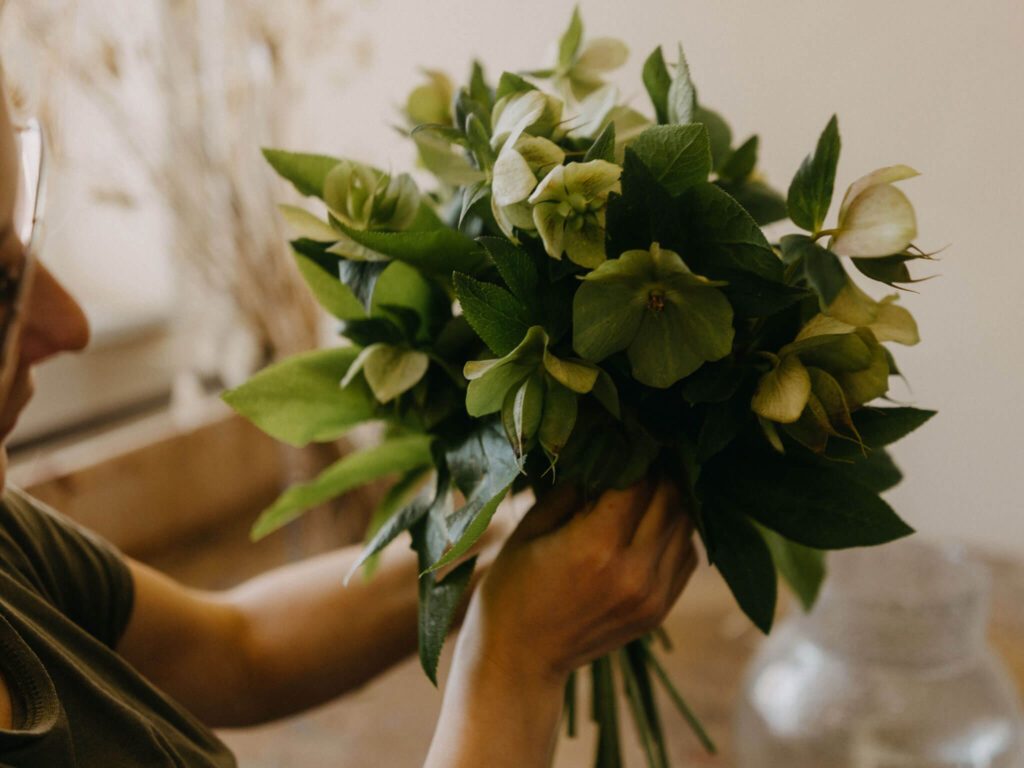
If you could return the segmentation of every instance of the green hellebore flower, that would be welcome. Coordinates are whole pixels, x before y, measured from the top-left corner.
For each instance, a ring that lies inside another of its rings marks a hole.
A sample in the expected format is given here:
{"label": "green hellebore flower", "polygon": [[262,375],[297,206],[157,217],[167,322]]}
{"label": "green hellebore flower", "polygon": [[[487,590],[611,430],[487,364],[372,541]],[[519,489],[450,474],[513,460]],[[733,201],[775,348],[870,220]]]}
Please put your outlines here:
{"label": "green hellebore flower", "polygon": [[418,383],[426,373],[429,363],[429,357],[422,351],[377,342],[363,349],[350,366],[341,382],[342,387],[348,386],[358,373],[362,371],[369,386],[377,400],[383,404],[389,402],[410,389]]}
{"label": "green hellebore flower", "polygon": [[837,255],[861,258],[884,257],[903,252],[917,235],[917,229],[915,212],[908,198],[892,184],[919,175],[917,171],[905,165],[895,165],[879,169],[857,180],[848,188],[840,208],[837,227],[828,248]]}
{"label": "green hellebore flower", "polygon": [[549,339],[541,326],[532,326],[516,349],[502,358],[468,362],[464,369],[464,375],[470,382],[467,392],[466,407],[470,416],[481,417],[500,411],[510,442],[522,461],[536,436],[553,463],[568,439],[576,420],[577,395],[591,393],[616,414],[619,401],[610,377],[595,365],[581,360],[559,359],[548,350]]}
{"label": "green hellebore flower", "polygon": [[916,322],[908,310],[895,304],[898,294],[892,294],[876,302],[852,282],[848,282],[828,309],[808,322],[797,337],[797,341],[820,334],[850,333],[859,327],[868,328],[879,342],[890,341],[909,346],[916,345],[920,340]]}
{"label": "green hellebore flower", "polygon": [[605,261],[605,213],[609,194],[620,190],[621,167],[603,160],[556,165],[543,179],[527,200],[533,205],[533,222],[543,241],[547,253],[553,258],[561,259],[563,252],[575,263],[592,269]]}
{"label": "green hellebore flower", "polygon": [[[890,369],[887,355],[873,329],[850,326],[826,315],[818,315],[805,325],[795,341],[781,349],[777,357],[773,355],[773,368],[761,377],[751,402],[752,409],[763,420],[783,425],[790,435],[813,451],[823,452],[831,435],[860,441],[851,417],[853,411],[887,392]],[[898,326],[902,319],[894,323],[883,319],[877,332],[885,336],[885,329]],[[906,338],[906,329],[900,328],[894,335]],[[904,311],[888,302],[881,306]]]}
{"label": "green hellebore flower", "polygon": [[721,359],[730,353],[734,334],[732,308],[727,298],[718,288],[726,284],[692,273],[679,255],[653,243],[649,251],[635,250],[625,252],[617,259],[607,261],[584,277],[573,303],[573,347],[584,359],[597,362],[618,351],[627,350],[634,378],[648,386],[666,388],[697,370],[704,362]]}
{"label": "green hellebore flower", "polygon": [[451,107],[454,94],[454,88],[448,76],[442,72],[428,69],[423,71],[428,81],[416,87],[408,96],[405,107],[406,116],[413,127],[424,124],[451,125],[453,120]]}
{"label": "green hellebore flower", "polygon": [[342,222],[356,229],[403,230],[414,220],[420,204],[420,192],[409,174],[390,176],[362,164],[343,159],[328,174],[325,180],[323,198],[331,213]]}

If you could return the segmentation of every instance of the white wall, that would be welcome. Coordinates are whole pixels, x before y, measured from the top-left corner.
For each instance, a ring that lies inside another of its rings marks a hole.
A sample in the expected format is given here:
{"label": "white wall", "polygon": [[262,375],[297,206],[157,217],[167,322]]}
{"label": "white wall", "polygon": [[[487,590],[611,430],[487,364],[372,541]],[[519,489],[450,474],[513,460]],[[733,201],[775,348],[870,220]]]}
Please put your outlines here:
{"label": "white wall", "polygon": [[[704,102],[724,112],[740,136],[760,132],[763,170],[783,189],[833,111],[839,114],[844,144],[836,196],[856,177],[879,166],[900,162],[914,166],[925,175],[904,185],[918,209],[921,246],[929,250],[949,245],[935,271],[942,275],[903,299],[921,325],[923,343],[914,349],[896,351],[917,405],[938,408],[940,416],[895,451],[908,477],[890,496],[897,509],[923,532],[960,537],[1024,556],[1024,405],[1019,394],[1024,386],[1024,258],[1019,241],[1024,218],[1024,6],[1019,0],[981,0],[972,3],[925,0],[650,1],[590,0],[581,4],[589,33],[623,37],[633,52],[623,77],[624,91],[647,108],[638,70],[652,47],[683,41]],[[324,86],[310,89],[306,126],[298,131],[303,147],[359,157],[402,168],[411,160],[406,146],[387,128],[422,65],[463,76],[471,54],[481,56],[490,72],[538,66],[569,16],[571,3],[482,0],[434,0],[428,3],[383,1],[333,4],[345,17],[332,49],[311,56],[309,79],[320,78]]]}

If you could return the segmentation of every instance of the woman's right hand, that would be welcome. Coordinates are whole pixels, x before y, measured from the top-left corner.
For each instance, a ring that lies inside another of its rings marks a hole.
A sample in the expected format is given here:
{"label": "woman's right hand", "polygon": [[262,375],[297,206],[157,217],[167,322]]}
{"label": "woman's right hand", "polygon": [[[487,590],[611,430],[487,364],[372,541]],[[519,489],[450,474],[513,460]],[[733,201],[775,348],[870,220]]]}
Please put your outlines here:
{"label": "woman's right hand", "polygon": [[473,597],[460,637],[443,709],[427,763],[430,768],[489,765],[527,767],[548,765],[553,751],[565,683],[571,671],[658,627],[691,576],[698,558],[692,540],[693,527],[673,483],[664,480],[658,483],[647,481],[626,490],[605,492],[596,502],[581,509],[579,495],[569,487],[555,489],[537,502],[506,544]]}

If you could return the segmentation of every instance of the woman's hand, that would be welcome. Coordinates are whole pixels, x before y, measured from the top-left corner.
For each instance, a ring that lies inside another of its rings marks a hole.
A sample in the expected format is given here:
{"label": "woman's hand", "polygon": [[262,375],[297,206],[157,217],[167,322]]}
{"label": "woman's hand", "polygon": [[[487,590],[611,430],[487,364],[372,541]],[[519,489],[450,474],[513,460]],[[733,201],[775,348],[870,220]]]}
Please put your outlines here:
{"label": "woman's hand", "polygon": [[427,764],[432,768],[460,766],[539,766],[548,765],[554,746],[565,681],[572,670],[619,647],[659,625],[685,585],[697,562],[692,542],[692,527],[673,484],[664,480],[657,484],[643,483],[625,491],[610,491],[580,512],[578,495],[570,488],[557,489],[538,501],[508,542],[474,596],[460,638],[442,713]]}

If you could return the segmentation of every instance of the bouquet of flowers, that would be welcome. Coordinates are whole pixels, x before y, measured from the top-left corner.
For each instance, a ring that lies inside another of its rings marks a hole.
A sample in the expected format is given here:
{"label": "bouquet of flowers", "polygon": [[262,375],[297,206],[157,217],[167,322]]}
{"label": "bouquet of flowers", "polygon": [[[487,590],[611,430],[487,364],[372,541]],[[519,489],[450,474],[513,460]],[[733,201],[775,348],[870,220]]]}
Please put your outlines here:
{"label": "bouquet of flowers", "polygon": [[[659,471],[677,478],[708,554],[745,613],[765,633],[772,627],[779,573],[806,607],[812,605],[824,574],[823,550],[880,544],[912,532],[879,495],[901,479],[885,447],[924,423],[934,412],[879,404],[899,370],[886,343],[917,344],[917,325],[893,294],[874,300],[850,278],[851,270],[893,288],[914,283],[909,266],[930,256],[917,248],[915,211],[897,184],[917,174],[904,164],[880,168],[853,182],[828,225],[841,143],[833,116],[782,197],[757,173],[758,136],[734,146],[728,123],[699,100],[682,50],[671,66],[658,48],[643,63],[643,82],[653,107],[647,114],[625,104],[603,76],[626,60],[626,46],[607,37],[586,42],[575,11],[550,69],[502,73],[495,85],[475,62],[467,85],[457,88],[436,71],[408,97],[403,131],[415,144],[428,190],[406,173],[388,173],[353,160],[266,149],[269,163],[303,195],[318,199],[319,214],[283,205],[299,268],[321,304],[341,321],[345,345],[304,354],[273,365],[224,396],[228,403],[272,436],[295,445],[337,439],[357,424],[376,420],[387,424],[381,443],[344,457],[310,481],[289,488],[257,521],[253,535],[264,536],[311,508],[372,480],[395,478],[370,521],[362,567],[370,569],[379,551],[407,530],[421,563],[420,657],[433,681],[439,653],[475,564],[467,555],[507,494],[572,482],[591,496]],[[711,743],[665,675],[649,638],[593,665],[593,716],[600,730],[597,766],[619,766],[615,667],[652,767],[667,765],[653,688],[663,684],[707,747]],[[761,227],[788,219],[791,232],[772,242]],[[570,732],[575,718],[573,682],[567,695]]]}

